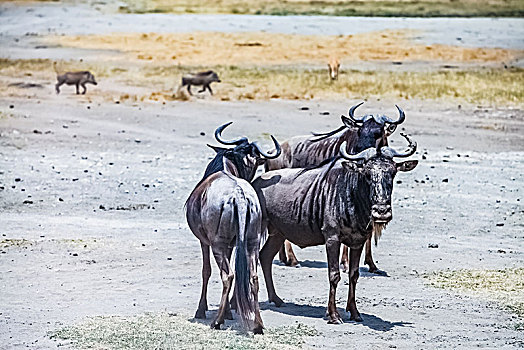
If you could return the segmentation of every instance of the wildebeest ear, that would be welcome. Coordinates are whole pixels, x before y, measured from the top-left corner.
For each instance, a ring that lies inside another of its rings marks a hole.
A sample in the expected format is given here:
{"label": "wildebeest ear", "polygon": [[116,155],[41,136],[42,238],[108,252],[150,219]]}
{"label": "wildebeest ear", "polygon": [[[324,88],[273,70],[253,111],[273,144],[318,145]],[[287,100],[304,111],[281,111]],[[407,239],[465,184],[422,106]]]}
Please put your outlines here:
{"label": "wildebeest ear", "polygon": [[344,117],[342,114],[341,119],[344,125],[346,125],[348,127],[358,127],[358,125],[349,118],[345,116]]}
{"label": "wildebeest ear", "polygon": [[208,144],[206,145],[211,148],[216,152],[227,150],[227,148],[223,148],[221,147],[215,146]]}
{"label": "wildebeest ear", "polygon": [[396,166],[398,171],[407,172],[413,170],[418,164],[418,160],[412,160],[403,162],[399,163],[396,163]]}

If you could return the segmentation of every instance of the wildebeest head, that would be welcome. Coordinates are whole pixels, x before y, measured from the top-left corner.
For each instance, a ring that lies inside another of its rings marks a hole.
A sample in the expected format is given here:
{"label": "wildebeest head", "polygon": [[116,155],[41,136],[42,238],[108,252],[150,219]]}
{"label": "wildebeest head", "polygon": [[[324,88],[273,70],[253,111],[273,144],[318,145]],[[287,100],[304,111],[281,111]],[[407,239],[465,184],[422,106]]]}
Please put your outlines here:
{"label": "wildebeest head", "polygon": [[409,145],[406,151],[400,152],[386,146],[379,148],[372,147],[362,151],[357,154],[351,155],[346,152],[346,145],[344,142],[340,148],[340,155],[345,159],[350,160],[350,162],[343,162],[343,165],[347,170],[360,173],[369,185],[369,193],[371,205],[371,219],[373,224],[386,225],[392,218],[391,197],[393,186],[393,179],[398,171],[411,171],[418,165],[418,160],[412,160],[398,163],[393,160],[394,157],[408,157],[415,153],[417,146],[406,134],[400,134],[408,141]]}
{"label": "wildebeest head", "polygon": [[[249,142],[246,137],[242,137],[230,140],[225,140],[221,135],[223,130],[233,123],[229,122],[217,128],[215,132],[215,137],[217,141],[225,145],[234,145],[234,148],[226,148],[207,145],[217,152],[215,157],[209,164],[204,175],[204,179],[213,173],[219,171],[224,170],[224,166],[233,168],[227,169],[235,172],[237,176],[246,180],[250,181],[254,178],[257,168],[267,160],[277,158],[281,153],[281,147],[275,138],[271,134],[271,138],[277,151],[273,154],[269,154],[263,151],[256,142]],[[223,162],[225,158],[228,162]]]}
{"label": "wildebeest head", "polygon": [[355,117],[354,113],[357,108],[365,102],[362,102],[350,108],[349,113],[349,118],[344,116],[341,117],[345,127],[358,127],[358,139],[352,151],[355,152],[360,152],[369,147],[381,148],[388,145],[387,141],[387,137],[391,135],[396,129],[397,125],[403,123],[405,119],[405,114],[401,108],[396,105],[399,113],[399,118],[394,120],[385,115],[366,115],[359,117]]}

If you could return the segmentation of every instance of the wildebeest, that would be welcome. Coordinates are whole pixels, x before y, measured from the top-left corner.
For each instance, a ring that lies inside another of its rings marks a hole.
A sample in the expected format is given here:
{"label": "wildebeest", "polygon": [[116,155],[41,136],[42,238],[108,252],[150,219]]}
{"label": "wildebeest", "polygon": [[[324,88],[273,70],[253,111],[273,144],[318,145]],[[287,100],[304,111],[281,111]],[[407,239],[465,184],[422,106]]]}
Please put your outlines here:
{"label": "wildebeest", "polygon": [[[324,161],[337,155],[340,145],[345,141],[347,145],[346,152],[351,153],[357,153],[369,147],[379,147],[388,146],[387,137],[393,133],[398,125],[404,122],[405,114],[401,108],[397,106],[399,118],[394,120],[384,115],[366,115],[359,117],[354,117],[354,112],[363,102],[350,108],[348,112],[349,118],[342,116],[343,125],[337,129],[330,132],[308,136],[296,136],[282,143],[283,156],[265,163],[266,170],[273,170],[285,168],[298,168],[314,166],[318,165]],[[286,241],[279,254],[281,262],[294,267],[298,262],[290,244]],[[370,273],[379,271],[373,260],[371,249],[371,238],[366,244],[365,262],[369,267]],[[341,263],[346,271],[348,267],[348,249],[344,247]]]}
{"label": "wildebeest", "polygon": [[339,58],[333,57],[329,59],[328,64],[329,76],[331,80],[338,80],[340,64]]}
{"label": "wildebeest", "polygon": [[207,88],[212,96],[213,92],[210,86],[211,82],[222,82],[214,71],[211,70],[203,72],[199,72],[195,74],[190,74],[182,77],[182,84],[180,88],[187,86],[187,89],[190,95],[192,95],[191,88],[192,85],[198,86],[202,86],[202,89],[198,92],[204,92]]}
{"label": "wildebeest", "polygon": [[286,239],[301,247],[326,244],[330,289],[327,313],[330,324],[343,322],[335,306],[335,295],[340,276],[338,260],[341,242],[350,248],[349,292],[346,310],[351,313],[351,320],[362,321],[355,302],[355,290],[359,272],[359,262],[364,243],[374,234],[379,236],[383,227],[392,219],[391,200],[393,181],[397,171],[411,171],[417,164],[417,160],[398,163],[393,161],[393,157],[407,157],[415,153],[417,145],[404,135],[409,143],[409,149],[403,153],[386,146],[379,148],[371,147],[355,155],[347,155],[345,142],[340,147],[340,157],[312,169],[283,169],[266,172],[252,183],[259,197],[262,208],[264,225],[268,230],[269,236],[260,253],[260,260],[267,288],[269,300],[279,307],[283,302],[276,294],[272,278],[272,260]]}
{"label": "wildebeest", "polygon": [[59,74],[56,68],[56,63],[53,66],[57,75],[57,82],[55,86],[56,93],[59,94],[60,92],[60,86],[64,84],[69,85],[76,85],[76,94],[79,94],[79,85],[83,88],[82,94],[85,94],[87,90],[86,84],[90,84],[97,85],[94,75],[90,71],[85,71],[67,72],[63,74]]}
{"label": "wildebeest", "polygon": [[230,264],[231,253],[236,241],[235,274],[235,295],[237,312],[243,323],[256,333],[262,333],[263,326],[258,304],[258,283],[257,270],[261,231],[261,209],[256,193],[248,181],[252,180],[258,167],[268,159],[278,157],[280,153],[280,146],[273,136],[271,136],[277,150],[275,154],[270,155],[262,151],[256,143],[251,143],[244,137],[229,141],[224,140],[221,136],[222,131],[232,123],[226,123],[215,130],[215,138],[223,144],[236,146],[232,148],[211,147],[216,151],[216,156],[208,165],[202,178],[190,195],[186,203],[186,216],[190,229],[200,241],[203,257],[202,280],[202,292],[195,318],[205,318],[207,307],[207,286],[211,271],[209,250],[210,246],[220,271],[223,287],[222,296],[217,316],[210,325],[218,330],[226,317],[232,319],[230,308],[229,297],[233,274]]}

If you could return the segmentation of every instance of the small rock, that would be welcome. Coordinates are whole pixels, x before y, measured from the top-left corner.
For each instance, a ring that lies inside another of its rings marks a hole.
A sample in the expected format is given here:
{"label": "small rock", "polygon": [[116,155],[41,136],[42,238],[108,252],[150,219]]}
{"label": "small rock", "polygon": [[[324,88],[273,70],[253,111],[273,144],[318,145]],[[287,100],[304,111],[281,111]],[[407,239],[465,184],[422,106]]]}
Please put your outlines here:
{"label": "small rock", "polygon": [[506,251],[502,249],[498,249],[497,252],[498,253],[500,253],[505,254],[506,252]]}
{"label": "small rock", "polygon": [[12,109],[14,108],[14,105],[9,105],[9,108]]}
{"label": "small rock", "polygon": [[450,179],[446,178],[442,180],[442,182],[447,183],[450,181],[448,180]]}
{"label": "small rock", "polygon": [[328,111],[323,111],[325,112],[320,112],[320,115],[328,115],[331,113]]}
{"label": "small rock", "polygon": [[21,180],[21,178],[15,178],[15,182],[20,182]]}
{"label": "small rock", "polygon": [[200,136],[205,136],[206,135],[205,132],[201,131],[203,132],[200,132]]}
{"label": "small rock", "polygon": [[24,200],[23,204],[33,204],[33,201],[31,200]]}
{"label": "small rock", "polygon": [[60,197],[59,196],[58,201],[63,202],[64,200]]}
{"label": "small rock", "polygon": [[33,131],[34,134],[42,134],[42,131],[35,129]]}
{"label": "small rock", "polygon": [[428,248],[437,248],[439,247],[438,244],[434,243],[429,243],[428,246]]}
{"label": "small rock", "polygon": [[170,257],[168,257],[167,260],[172,260],[172,258]]}
{"label": "small rock", "polygon": [[141,143],[141,140],[137,138],[134,140],[136,143]]}
{"label": "small rock", "polygon": [[501,227],[504,226],[504,223],[500,222],[496,224],[497,227]]}
{"label": "small rock", "polygon": [[304,111],[309,110],[309,107],[305,106],[301,107],[300,106],[300,110]]}

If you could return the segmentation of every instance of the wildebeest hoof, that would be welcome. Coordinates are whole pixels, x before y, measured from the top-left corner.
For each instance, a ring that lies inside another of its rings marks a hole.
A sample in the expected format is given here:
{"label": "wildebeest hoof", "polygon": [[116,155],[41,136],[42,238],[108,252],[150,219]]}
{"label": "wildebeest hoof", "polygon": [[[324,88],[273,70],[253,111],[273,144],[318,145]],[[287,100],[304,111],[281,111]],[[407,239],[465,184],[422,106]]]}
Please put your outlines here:
{"label": "wildebeest hoof", "polygon": [[253,330],[253,333],[256,334],[263,334],[263,327],[259,325],[260,326],[256,326]]}
{"label": "wildebeest hoof", "polygon": [[197,319],[206,319],[206,314],[205,310],[198,309],[196,312],[195,317]]}
{"label": "wildebeest hoof", "polygon": [[338,315],[330,315],[329,317],[328,324],[342,324],[344,323],[341,317],[337,314]]}
{"label": "wildebeest hoof", "polygon": [[388,276],[387,272],[379,269],[376,270],[371,273],[373,273],[377,275],[384,276]]}
{"label": "wildebeest hoof", "polygon": [[270,298],[270,300],[269,301],[274,303],[275,305],[275,306],[279,307],[283,304],[283,300],[277,296],[275,295],[274,297]]}
{"label": "wildebeest hoof", "polygon": [[350,320],[358,322],[362,322],[363,320],[360,314],[358,313],[354,316],[355,315],[351,315]]}
{"label": "wildebeest hoof", "polygon": [[287,266],[294,267],[300,264],[299,263],[296,259],[288,259],[286,263]]}

